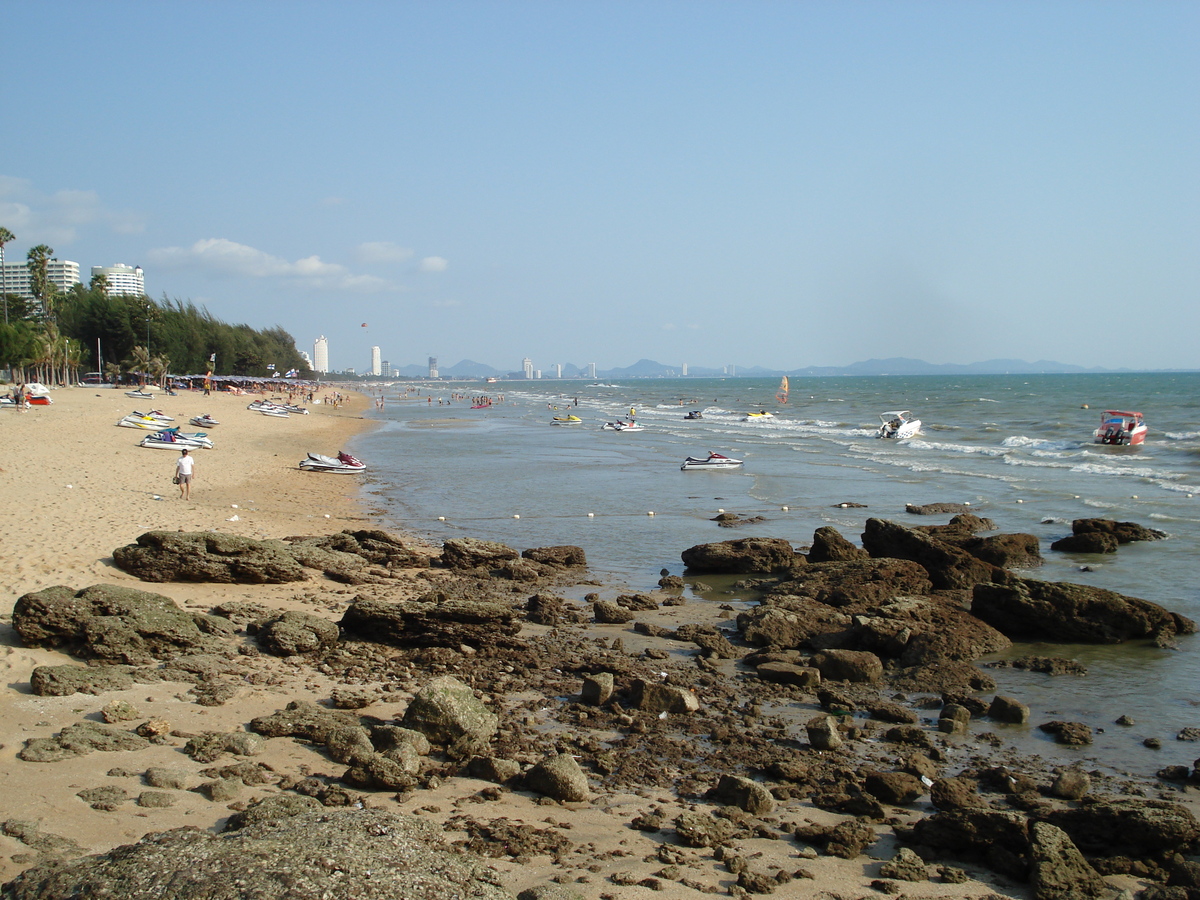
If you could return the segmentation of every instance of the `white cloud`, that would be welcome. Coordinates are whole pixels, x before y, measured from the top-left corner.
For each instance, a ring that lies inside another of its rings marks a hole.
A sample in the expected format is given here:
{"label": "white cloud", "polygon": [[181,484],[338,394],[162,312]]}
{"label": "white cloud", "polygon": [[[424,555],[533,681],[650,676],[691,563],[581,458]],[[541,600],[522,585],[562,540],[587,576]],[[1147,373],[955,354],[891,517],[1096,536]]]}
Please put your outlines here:
{"label": "white cloud", "polygon": [[434,273],[447,271],[448,265],[448,261],[441,257],[433,256],[423,258],[420,262],[419,267],[420,271]]}
{"label": "white cloud", "polygon": [[49,194],[39,190],[28,180],[0,175],[0,223],[14,232],[22,244],[48,243],[52,246],[73,244],[82,230],[96,225],[124,235],[144,231],[144,215],[138,211],[109,209],[96,191],[65,189]]}
{"label": "white cloud", "polygon": [[168,247],[150,251],[150,261],[165,268],[199,268],[218,276],[249,278],[274,278],[325,290],[343,290],[367,293],[395,290],[397,286],[374,276],[353,274],[340,264],[324,262],[316,255],[291,262],[250,246],[223,238],[211,238],[198,241],[190,247]]}
{"label": "white cloud", "polygon": [[393,242],[383,241],[361,243],[355,250],[356,259],[363,263],[397,263],[406,261],[413,256],[414,251]]}

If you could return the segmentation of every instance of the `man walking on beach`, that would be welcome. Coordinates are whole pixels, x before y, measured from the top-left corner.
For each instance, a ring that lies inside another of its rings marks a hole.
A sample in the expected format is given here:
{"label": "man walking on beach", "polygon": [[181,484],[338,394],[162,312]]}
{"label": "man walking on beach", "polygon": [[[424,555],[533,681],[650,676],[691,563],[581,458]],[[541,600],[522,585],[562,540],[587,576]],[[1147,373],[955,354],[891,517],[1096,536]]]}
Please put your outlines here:
{"label": "man walking on beach", "polygon": [[189,448],[183,448],[181,454],[176,463],[176,480],[181,492],[181,499],[190,500],[190,485],[193,477],[194,465],[194,458],[190,456]]}

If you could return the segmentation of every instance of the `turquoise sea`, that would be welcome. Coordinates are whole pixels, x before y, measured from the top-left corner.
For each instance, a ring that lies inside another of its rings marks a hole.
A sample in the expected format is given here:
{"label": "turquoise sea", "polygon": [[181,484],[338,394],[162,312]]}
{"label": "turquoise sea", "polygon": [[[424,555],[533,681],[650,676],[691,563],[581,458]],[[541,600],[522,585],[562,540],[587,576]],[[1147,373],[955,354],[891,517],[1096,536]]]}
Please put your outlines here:
{"label": "turquoise sea", "polygon": [[[1004,531],[1037,534],[1047,561],[1032,576],[1097,585],[1141,597],[1200,620],[1200,374],[958,376],[792,379],[786,405],[776,399],[780,379],[639,379],[599,385],[573,380],[399,384],[383,388],[380,425],[348,448],[372,467],[363,490],[383,523],[438,539],[467,535],[501,541],[518,549],[555,544],[580,544],[598,581],[636,591],[655,588],[662,568],[681,575],[680,551],[695,544],[751,535],[781,537],[804,546],[818,526],[832,525],[856,543],[868,516],[924,525],[948,519],[905,514],[905,503],[965,502]],[[1009,655],[1065,655],[1086,664],[1089,675],[1053,677],[1007,669],[990,669],[1002,691],[1031,704],[1034,725],[1054,718],[1084,721],[1097,731],[1095,744],[1081,751],[1059,748],[1035,728],[1004,732],[1021,747],[1045,755],[1086,760],[1147,775],[1167,764],[1191,764],[1200,747],[1174,739],[1182,728],[1200,725],[1200,636],[1184,638],[1178,648],[1019,645]],[[1114,555],[1080,557],[1051,552],[1048,544],[1069,533],[1071,519],[1102,516],[1165,530],[1169,540],[1124,546]],[[1096,446],[1090,440],[1105,407],[1141,411],[1151,431],[1139,449]],[[898,443],[874,438],[881,412],[907,408],[924,423],[919,437]],[[710,451],[745,460],[743,468],[723,471],[679,471],[682,459]],[[721,510],[764,519],[740,530],[718,528],[711,519]],[[602,431],[601,424],[627,415],[632,406],[644,432]],[[504,397],[488,409],[474,409],[454,395]],[[584,419],[583,425],[551,426],[551,418],[569,411]],[[769,410],[773,419],[745,422],[747,412]],[[1154,752],[1141,745],[1146,737],[1159,737],[1164,749]],[[1136,720],[1131,728],[1112,724],[1123,713]],[[684,420],[689,410],[702,410],[703,420]],[[839,507],[843,501],[866,504],[866,509]],[[731,603],[731,594],[708,598]]]}

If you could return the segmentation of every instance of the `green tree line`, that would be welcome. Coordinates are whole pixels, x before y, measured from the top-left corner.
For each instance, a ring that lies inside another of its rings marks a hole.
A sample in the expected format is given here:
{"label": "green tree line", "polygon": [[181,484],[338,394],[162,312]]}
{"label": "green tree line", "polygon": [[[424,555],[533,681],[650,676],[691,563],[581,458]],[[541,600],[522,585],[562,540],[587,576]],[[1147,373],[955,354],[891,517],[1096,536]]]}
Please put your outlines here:
{"label": "green tree line", "polygon": [[[222,322],[194,303],[165,297],[158,302],[144,295],[111,295],[104,277],[93,278],[91,285],[76,284],[64,293],[45,277],[46,262],[54,256],[50,248],[40,245],[29,252],[27,264],[31,274],[32,301],[11,294],[1,295],[4,321],[0,321],[0,368],[13,369],[13,379],[57,384],[77,382],[82,371],[103,371],[109,375],[139,373],[158,379],[168,374],[202,374],[211,369],[214,374],[268,377],[296,368],[304,378],[313,374],[295,346],[294,338],[281,327],[259,329]],[[12,235],[0,228],[0,254]]]}

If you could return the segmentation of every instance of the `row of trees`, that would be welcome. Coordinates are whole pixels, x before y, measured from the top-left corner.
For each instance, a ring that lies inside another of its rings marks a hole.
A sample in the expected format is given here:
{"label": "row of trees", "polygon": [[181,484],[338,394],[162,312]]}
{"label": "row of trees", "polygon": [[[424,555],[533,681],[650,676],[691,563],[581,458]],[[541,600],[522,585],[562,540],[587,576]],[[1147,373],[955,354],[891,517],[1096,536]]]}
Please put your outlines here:
{"label": "row of trees", "polygon": [[[162,380],[169,372],[181,374],[229,374],[264,377],[296,368],[304,377],[313,374],[297,350],[293,337],[280,327],[258,330],[245,325],[228,325],[192,303],[164,298],[157,302],[144,295],[110,295],[106,278],[97,275],[87,287],[77,283],[64,293],[47,277],[47,262],[53,258],[53,250],[41,244],[28,252],[32,300],[0,292],[4,315],[0,328],[0,367],[12,369],[15,380],[67,383],[77,382],[82,371],[102,371],[109,375],[137,373]],[[13,240],[12,232],[0,227],[0,264],[3,260],[3,245]]]}

